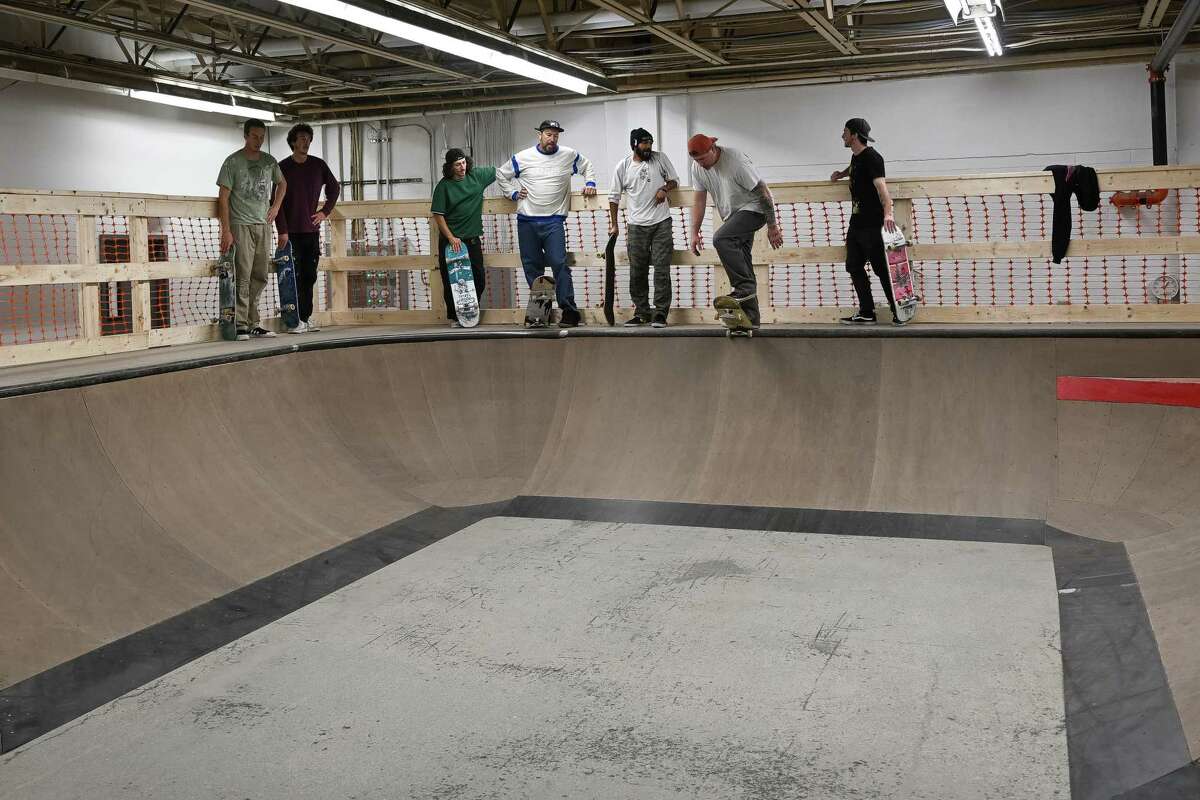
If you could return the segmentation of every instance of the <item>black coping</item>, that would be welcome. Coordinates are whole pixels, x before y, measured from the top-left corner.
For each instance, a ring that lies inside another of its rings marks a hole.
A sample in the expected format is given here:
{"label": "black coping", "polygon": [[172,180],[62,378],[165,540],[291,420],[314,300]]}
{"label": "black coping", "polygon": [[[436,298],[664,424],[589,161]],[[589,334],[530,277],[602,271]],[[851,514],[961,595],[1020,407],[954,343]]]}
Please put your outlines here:
{"label": "black coping", "polygon": [[1065,533],[1036,520],[938,515],[521,496],[510,501],[462,508],[430,508],[367,534],[181,614],[92,651],[0,691],[0,752],[7,752],[177,668],[412,553],[490,516],[507,516],[986,542],[1051,547],[1058,585],[1067,737],[1073,800],[1195,800],[1200,797],[1200,762],[1191,762],[1183,730],[1166,678],[1146,609],[1124,546]]}
{"label": "black coping", "polygon": [[[60,378],[37,380],[0,387],[0,398],[82,387],[198,368],[236,363],[296,353],[384,344],[506,339],[639,338],[726,338],[725,329],[717,326],[656,329],[586,326],[570,329],[483,328],[446,330],[392,331],[367,334],[356,332],[343,335],[267,345],[256,342],[252,349],[221,352],[199,357],[185,357],[170,362],[119,368],[104,368]],[[1109,324],[1089,323],[1052,325],[925,325],[897,327],[885,324],[873,326],[816,325],[798,326],[769,325],[754,333],[754,338],[922,338],[926,339],[1073,338],[1200,338],[1200,325]]]}

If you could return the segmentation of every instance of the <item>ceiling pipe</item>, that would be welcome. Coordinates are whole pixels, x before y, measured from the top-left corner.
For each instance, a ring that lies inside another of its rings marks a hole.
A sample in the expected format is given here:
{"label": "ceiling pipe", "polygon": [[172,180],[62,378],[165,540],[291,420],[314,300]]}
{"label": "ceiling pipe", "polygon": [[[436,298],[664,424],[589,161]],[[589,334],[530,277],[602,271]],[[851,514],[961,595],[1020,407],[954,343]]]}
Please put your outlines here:
{"label": "ceiling pipe", "polygon": [[1165,72],[1174,56],[1182,45],[1200,16],[1200,0],[1187,0],[1176,19],[1150,63],[1148,68],[1153,72]]}
{"label": "ceiling pipe", "polygon": [[1187,0],[1148,66],[1151,95],[1151,125],[1153,160],[1155,165],[1164,165],[1168,164],[1167,110],[1165,86],[1166,72],[1173,58],[1182,46],[1200,16],[1200,0]]}

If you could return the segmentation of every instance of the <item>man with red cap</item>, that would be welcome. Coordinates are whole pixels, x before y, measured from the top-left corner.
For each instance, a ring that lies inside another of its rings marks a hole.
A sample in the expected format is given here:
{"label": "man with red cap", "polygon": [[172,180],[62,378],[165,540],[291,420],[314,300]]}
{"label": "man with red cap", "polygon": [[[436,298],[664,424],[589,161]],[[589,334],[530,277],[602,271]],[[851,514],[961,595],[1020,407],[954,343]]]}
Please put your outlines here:
{"label": "man with red cap", "polygon": [[842,134],[843,145],[853,152],[849,168],[832,173],[831,180],[836,181],[848,176],[852,203],[852,212],[846,235],[846,269],[850,276],[859,300],[859,312],[840,320],[844,324],[868,325],[876,323],[875,307],[870,280],[865,268],[868,260],[879,279],[891,309],[894,325],[905,324],[897,318],[882,231],[885,226],[889,232],[895,230],[893,202],[886,184],[884,158],[867,143],[875,141],[870,135],[871,126],[864,118],[852,118],[846,122]]}
{"label": "man with red cap", "polygon": [[783,237],[777,222],[773,198],[767,185],[758,174],[747,155],[736,149],[716,146],[717,138],[697,133],[688,140],[688,152],[693,161],[691,175],[694,192],[691,219],[690,239],[693,253],[699,255],[703,245],[700,229],[705,213],[709,192],[713,195],[714,205],[723,222],[714,234],[713,243],[733,289],[728,295],[739,302],[756,329],[760,323],[759,306],[756,298],[757,286],[751,254],[755,233],[766,224],[770,246],[777,249],[782,246]]}

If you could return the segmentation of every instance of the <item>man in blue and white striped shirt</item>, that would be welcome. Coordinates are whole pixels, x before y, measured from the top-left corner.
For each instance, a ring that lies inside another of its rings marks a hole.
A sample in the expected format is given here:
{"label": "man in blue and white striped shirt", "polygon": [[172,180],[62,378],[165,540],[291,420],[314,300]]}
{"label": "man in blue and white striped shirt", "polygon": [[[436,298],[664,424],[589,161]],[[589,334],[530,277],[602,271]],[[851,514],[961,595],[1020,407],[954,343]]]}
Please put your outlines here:
{"label": "man in blue and white striped shirt", "polygon": [[540,138],[535,146],[517,153],[496,170],[497,185],[512,199],[518,201],[518,240],[523,267],[528,285],[544,274],[547,264],[551,268],[556,284],[556,298],[562,312],[560,327],[574,327],[580,323],[581,315],[575,301],[571,272],[566,263],[566,237],[564,223],[569,212],[569,201],[572,177],[580,173],[586,181],[583,194],[590,197],[596,194],[595,172],[590,160],[572,149],[558,146],[559,135],[565,130],[554,120],[545,120],[537,129]]}

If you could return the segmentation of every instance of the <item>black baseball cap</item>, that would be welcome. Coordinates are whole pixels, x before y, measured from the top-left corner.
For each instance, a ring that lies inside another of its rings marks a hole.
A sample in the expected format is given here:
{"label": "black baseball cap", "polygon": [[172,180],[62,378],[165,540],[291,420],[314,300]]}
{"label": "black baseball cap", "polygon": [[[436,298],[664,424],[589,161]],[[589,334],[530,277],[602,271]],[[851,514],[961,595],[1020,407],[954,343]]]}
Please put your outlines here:
{"label": "black baseball cap", "polygon": [[548,119],[543,121],[535,130],[541,132],[547,130],[556,130],[563,133],[565,130],[559,123],[557,120]]}
{"label": "black baseball cap", "polygon": [[461,159],[466,159],[467,155],[464,150],[457,148],[450,148],[445,155],[445,163],[452,164]]}
{"label": "black baseball cap", "polygon": [[871,129],[870,125],[864,118],[851,118],[845,124],[845,128],[849,130],[852,134],[858,136],[864,140],[870,142],[876,141],[869,134]]}

